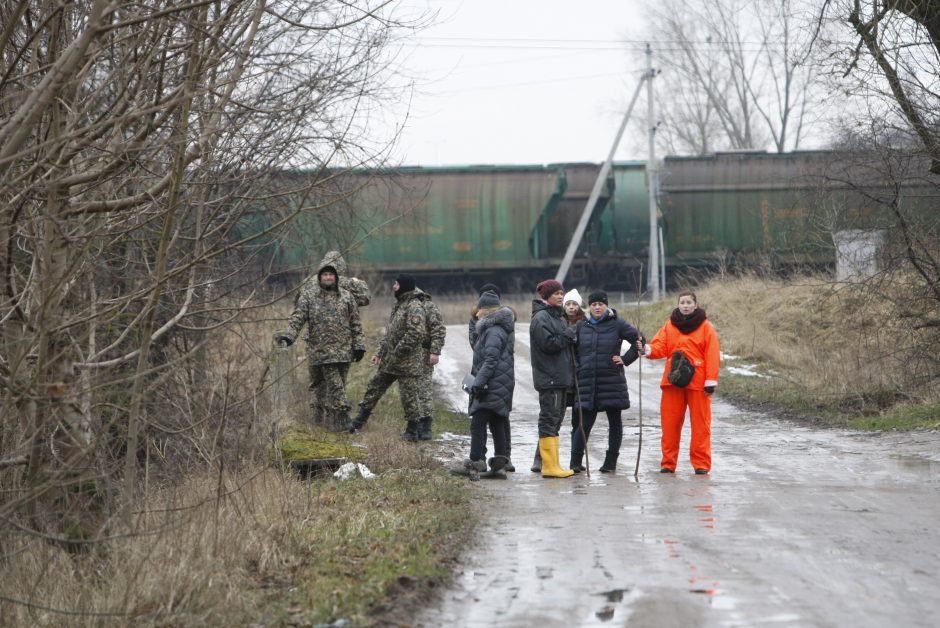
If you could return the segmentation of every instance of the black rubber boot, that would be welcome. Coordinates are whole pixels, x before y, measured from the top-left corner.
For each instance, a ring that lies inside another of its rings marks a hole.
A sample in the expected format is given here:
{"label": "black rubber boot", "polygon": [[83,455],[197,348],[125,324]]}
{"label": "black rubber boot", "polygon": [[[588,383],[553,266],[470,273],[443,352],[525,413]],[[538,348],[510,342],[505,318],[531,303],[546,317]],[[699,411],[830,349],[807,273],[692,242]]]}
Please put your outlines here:
{"label": "black rubber boot", "polygon": [[572,454],[570,461],[569,468],[576,473],[582,472],[586,470],[585,466],[582,463],[582,457],[580,456],[576,457]]}
{"label": "black rubber boot", "polygon": [[530,470],[535,473],[540,473],[542,470],[542,462],[541,453],[538,448],[535,453],[533,464]]}
{"label": "black rubber boot", "polygon": [[614,472],[616,468],[618,457],[619,459],[619,452],[614,452],[607,450],[605,454],[604,464],[600,468],[600,472],[605,473]]}
{"label": "black rubber boot", "polygon": [[416,420],[409,420],[406,425],[406,429],[402,436],[403,440],[410,442],[417,442],[419,439],[418,433],[419,427],[419,422]]}
{"label": "black rubber boot", "polygon": [[360,407],[357,416],[352,420],[348,432],[353,433],[363,428],[370,416],[371,412]]}
{"label": "black rubber boot", "polygon": [[343,409],[336,414],[335,423],[330,427],[330,431],[337,432],[348,432],[352,423],[347,409]]}
{"label": "black rubber boot", "polygon": [[418,435],[419,440],[428,441],[433,440],[432,421],[432,417],[422,417],[419,422]]}

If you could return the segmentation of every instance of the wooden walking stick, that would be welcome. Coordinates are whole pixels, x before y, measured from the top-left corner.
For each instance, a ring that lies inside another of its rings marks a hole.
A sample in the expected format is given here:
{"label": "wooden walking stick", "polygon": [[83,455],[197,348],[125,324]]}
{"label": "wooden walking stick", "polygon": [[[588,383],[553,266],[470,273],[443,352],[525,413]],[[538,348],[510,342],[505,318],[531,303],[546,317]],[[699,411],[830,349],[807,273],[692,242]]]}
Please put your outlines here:
{"label": "wooden walking stick", "polygon": [[[638,405],[639,427],[638,448],[634,476],[637,480],[642,447],[643,425],[642,380],[642,365],[644,357],[642,353],[638,357]],[[639,280],[637,284],[637,316],[636,320],[638,332],[639,332],[640,314],[640,283],[642,280],[642,262],[640,262],[640,269]]]}
{"label": "wooden walking stick", "polygon": [[639,426],[639,430],[638,447],[634,477],[638,479],[638,473],[642,447],[643,423],[642,385],[642,364],[643,356],[638,357],[638,404]]}

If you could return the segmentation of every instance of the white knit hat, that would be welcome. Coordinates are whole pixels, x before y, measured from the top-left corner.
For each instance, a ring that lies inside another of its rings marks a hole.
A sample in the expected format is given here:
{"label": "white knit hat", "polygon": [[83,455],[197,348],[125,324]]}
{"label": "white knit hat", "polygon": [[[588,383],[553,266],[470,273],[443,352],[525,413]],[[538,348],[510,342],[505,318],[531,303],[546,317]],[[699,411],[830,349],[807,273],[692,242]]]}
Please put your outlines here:
{"label": "white knit hat", "polygon": [[565,293],[563,303],[566,303],[570,301],[573,301],[577,303],[579,307],[583,307],[582,298],[579,293],[575,288]]}

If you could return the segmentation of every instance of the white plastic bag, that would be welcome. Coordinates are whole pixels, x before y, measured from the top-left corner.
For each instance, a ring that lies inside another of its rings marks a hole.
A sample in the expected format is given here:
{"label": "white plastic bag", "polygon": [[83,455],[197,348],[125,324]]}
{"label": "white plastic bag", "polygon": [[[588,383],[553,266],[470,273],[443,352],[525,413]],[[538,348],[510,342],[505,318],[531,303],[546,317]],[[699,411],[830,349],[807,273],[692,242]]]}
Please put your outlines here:
{"label": "white plastic bag", "polygon": [[358,475],[365,479],[369,479],[375,476],[365,465],[358,463],[348,462],[339,467],[334,473],[333,476],[341,480],[345,480]]}

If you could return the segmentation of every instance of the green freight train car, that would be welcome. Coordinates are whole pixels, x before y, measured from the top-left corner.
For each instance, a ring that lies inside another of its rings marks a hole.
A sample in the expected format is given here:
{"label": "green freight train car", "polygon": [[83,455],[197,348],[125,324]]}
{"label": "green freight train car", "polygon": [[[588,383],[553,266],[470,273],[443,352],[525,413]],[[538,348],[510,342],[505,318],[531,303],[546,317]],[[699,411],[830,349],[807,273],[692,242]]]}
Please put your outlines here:
{"label": "green freight train car", "polygon": [[[379,171],[360,171],[339,176],[329,185],[332,201],[315,203],[316,210],[301,213],[281,250],[281,266],[295,270],[311,264],[326,246],[344,249],[348,260],[359,272],[389,275],[406,270],[431,280],[475,282],[479,277],[536,277],[555,273],[600,168],[594,164],[562,164],[542,166],[476,166],[445,168],[410,167]],[[584,240],[582,257],[601,251],[601,229],[593,229]],[[598,216],[606,208],[613,186],[612,181],[595,206]]]}
{"label": "green freight train car", "polygon": [[835,260],[834,234],[851,231],[868,232],[893,230],[899,216],[890,209],[893,202],[903,200],[904,212],[933,232],[938,224],[930,217],[936,214],[938,186],[901,177],[890,180],[888,166],[869,154],[810,151],[779,154],[743,151],[696,157],[667,157],[663,162],[659,201],[663,224],[666,264],[671,269],[727,263],[751,266],[831,266]]}
{"label": "green freight train car", "polygon": [[[282,242],[275,265],[286,271],[303,272],[329,248],[342,248],[357,271],[388,275],[403,271],[420,274],[426,283],[456,287],[493,278],[526,285],[536,278],[555,275],[601,168],[599,164],[565,163],[527,166],[408,167],[378,171],[357,171],[333,177],[328,185],[320,185],[309,210],[301,212],[288,239]],[[872,176],[859,178],[858,157],[822,152],[775,154],[746,152],[694,157],[666,157],[661,165],[658,204],[667,277],[677,269],[724,264],[833,264],[834,256],[833,233],[842,230],[891,230],[892,217],[879,195],[901,188],[906,207],[915,206],[924,216],[937,208],[937,184],[896,186]],[[650,214],[646,171],[644,162],[616,162],[603,188],[569,274],[569,280],[608,287],[628,287],[641,280],[636,269],[647,264]]]}

